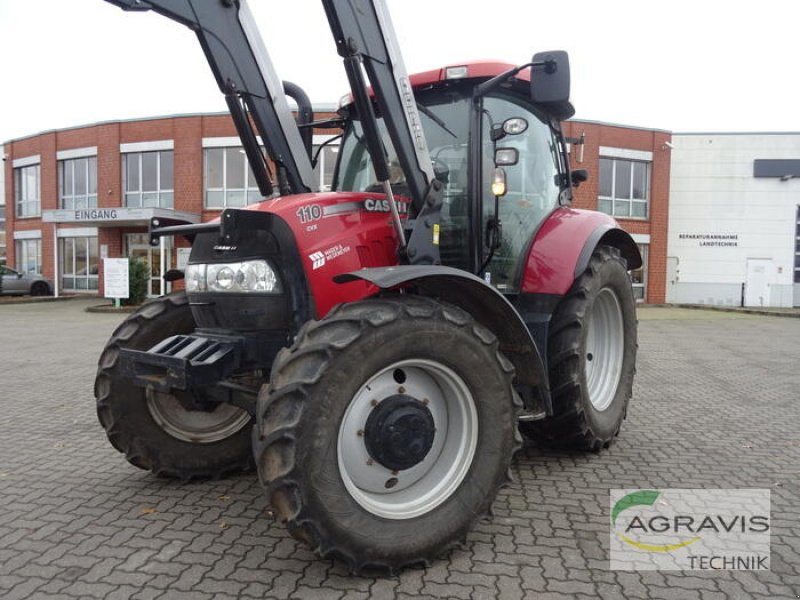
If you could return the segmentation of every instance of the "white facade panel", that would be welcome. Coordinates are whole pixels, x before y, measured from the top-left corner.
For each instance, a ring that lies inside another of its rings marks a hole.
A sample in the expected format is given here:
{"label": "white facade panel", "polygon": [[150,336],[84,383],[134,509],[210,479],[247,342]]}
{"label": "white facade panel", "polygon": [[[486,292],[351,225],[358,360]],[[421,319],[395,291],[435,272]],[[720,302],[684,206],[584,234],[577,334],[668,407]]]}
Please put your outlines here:
{"label": "white facade panel", "polygon": [[120,143],[120,154],[139,152],[160,151],[173,150],[174,148],[174,140],[162,140],[131,143]]}
{"label": "white facade panel", "polygon": [[65,160],[72,159],[95,156],[97,155],[97,146],[90,147],[78,148],[58,151],[56,155],[57,160]]}
{"label": "white facade panel", "polygon": [[[800,159],[800,134],[674,134],[672,140],[668,256],[675,262],[674,274],[668,286],[667,301],[726,305],[757,302],[764,306],[788,307],[795,304],[794,263],[797,206],[800,202],[800,179],[758,178],[753,177],[754,160],[759,159]],[[755,279],[754,265],[770,265]],[[748,261],[751,265],[749,293],[748,288]],[[754,286],[762,286],[758,293],[753,290]]]}

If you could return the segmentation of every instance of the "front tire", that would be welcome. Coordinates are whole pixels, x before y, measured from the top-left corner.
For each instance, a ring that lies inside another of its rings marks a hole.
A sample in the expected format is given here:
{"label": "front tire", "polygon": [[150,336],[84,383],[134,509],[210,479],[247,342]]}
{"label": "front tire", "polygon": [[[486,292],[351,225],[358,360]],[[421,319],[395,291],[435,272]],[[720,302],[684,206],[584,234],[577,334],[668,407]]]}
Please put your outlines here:
{"label": "front tire", "polygon": [[32,284],[30,291],[30,295],[38,297],[41,296],[47,296],[51,294],[49,285],[42,281],[37,281]]}
{"label": "front tire", "polygon": [[252,468],[250,432],[253,420],[243,409],[220,403],[214,410],[188,410],[174,395],[155,392],[135,385],[121,373],[119,350],[123,348],[146,350],[170,336],[193,332],[195,324],[185,293],[177,293],[153,300],[135,311],[115,330],[100,357],[95,384],[98,417],[112,445],[123,454],[131,464],[159,475],[183,480],[217,478]]}
{"label": "front tire", "polygon": [[373,568],[394,572],[408,565],[425,564],[461,541],[478,518],[488,510],[500,486],[507,481],[512,454],[518,445],[516,418],[519,408],[511,387],[513,367],[499,351],[496,337],[459,309],[420,297],[405,296],[361,301],[336,307],[327,317],[304,327],[291,348],[281,351],[275,361],[270,384],[263,387],[258,402],[254,446],[261,482],[266,487],[274,512],[287,523],[293,536],[307,542],[319,556],[342,558],[354,573]]}
{"label": "front tire", "polygon": [[520,423],[521,430],[526,437],[560,447],[596,450],[608,447],[619,433],[631,397],[637,348],[637,326],[634,299],[626,264],[618,249],[610,246],[599,246],[595,251],[585,272],[577,279],[552,316],[548,342],[548,363],[554,415],[546,420]]}

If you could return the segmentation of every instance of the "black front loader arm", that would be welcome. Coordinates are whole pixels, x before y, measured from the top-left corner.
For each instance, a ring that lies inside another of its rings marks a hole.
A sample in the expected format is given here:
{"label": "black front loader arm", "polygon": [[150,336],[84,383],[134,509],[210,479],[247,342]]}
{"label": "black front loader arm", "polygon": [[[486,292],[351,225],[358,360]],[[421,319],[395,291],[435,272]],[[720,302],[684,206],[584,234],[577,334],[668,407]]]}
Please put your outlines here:
{"label": "black front loader arm", "polygon": [[414,212],[419,214],[429,184],[434,177],[426,142],[410,83],[388,13],[381,2],[374,0],[322,0],[340,56],[345,57],[360,56],[373,88],[373,93],[402,167],[414,202]]}
{"label": "black front loader arm", "polygon": [[126,10],[137,11],[151,10],[191,28],[196,34],[221,91],[225,96],[235,124],[262,194],[268,197],[272,192],[272,187],[257,139],[250,126],[250,116],[271,159],[279,167],[279,179],[286,178],[280,189],[282,194],[316,191],[310,159],[283,91],[283,86],[275,72],[245,0],[105,0]]}

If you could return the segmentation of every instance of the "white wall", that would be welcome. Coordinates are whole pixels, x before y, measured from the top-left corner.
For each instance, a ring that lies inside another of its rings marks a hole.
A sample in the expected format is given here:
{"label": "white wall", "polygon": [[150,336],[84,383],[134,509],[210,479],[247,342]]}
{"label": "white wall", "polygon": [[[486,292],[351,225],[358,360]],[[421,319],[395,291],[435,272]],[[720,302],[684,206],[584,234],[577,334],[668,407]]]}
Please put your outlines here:
{"label": "white wall", "polygon": [[754,159],[800,159],[800,133],[788,134],[674,134],[671,166],[668,256],[678,259],[675,274],[667,289],[667,302],[704,303],[738,305],[742,295],[741,285],[746,281],[747,259],[771,259],[769,289],[764,304],[768,306],[792,306],[796,215],[797,207],[800,202],[800,177],[782,181],[778,178],[753,178]]}

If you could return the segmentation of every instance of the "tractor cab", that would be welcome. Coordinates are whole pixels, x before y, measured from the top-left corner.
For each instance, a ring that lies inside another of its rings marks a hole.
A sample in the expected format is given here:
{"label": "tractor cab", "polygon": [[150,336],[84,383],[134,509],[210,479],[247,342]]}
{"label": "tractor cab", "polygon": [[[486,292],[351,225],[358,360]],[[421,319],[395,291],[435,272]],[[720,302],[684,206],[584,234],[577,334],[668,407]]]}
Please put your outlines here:
{"label": "tractor cab", "polygon": [[[558,121],[530,99],[530,83],[514,78],[483,95],[476,94],[479,85],[491,77],[507,72],[510,66],[496,63],[478,63],[434,71],[410,77],[435,176],[442,184],[439,248],[441,264],[476,273],[505,293],[519,290],[522,261],[535,231],[551,212],[571,199],[564,145]],[[339,110],[347,120],[332,189],[339,191],[375,191],[376,179],[358,112],[353,104],[347,104]],[[383,119],[378,112],[377,120],[388,163],[397,164],[398,159]],[[496,177],[503,177],[504,189],[497,189]],[[399,186],[393,183],[393,190],[398,193]]]}

